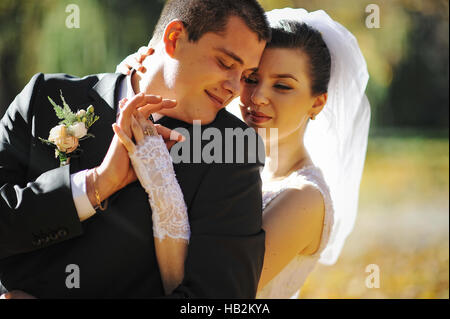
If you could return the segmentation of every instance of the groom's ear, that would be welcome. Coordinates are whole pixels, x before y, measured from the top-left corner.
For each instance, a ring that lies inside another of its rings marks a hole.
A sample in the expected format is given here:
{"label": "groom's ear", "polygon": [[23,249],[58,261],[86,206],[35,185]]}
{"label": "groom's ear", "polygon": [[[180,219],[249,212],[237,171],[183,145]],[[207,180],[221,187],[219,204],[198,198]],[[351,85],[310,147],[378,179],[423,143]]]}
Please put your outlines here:
{"label": "groom's ear", "polygon": [[186,30],[182,21],[178,20],[174,20],[168,24],[165,30],[163,40],[165,48],[166,51],[169,56],[173,57],[178,44],[180,39],[181,39],[187,36],[187,34]]}

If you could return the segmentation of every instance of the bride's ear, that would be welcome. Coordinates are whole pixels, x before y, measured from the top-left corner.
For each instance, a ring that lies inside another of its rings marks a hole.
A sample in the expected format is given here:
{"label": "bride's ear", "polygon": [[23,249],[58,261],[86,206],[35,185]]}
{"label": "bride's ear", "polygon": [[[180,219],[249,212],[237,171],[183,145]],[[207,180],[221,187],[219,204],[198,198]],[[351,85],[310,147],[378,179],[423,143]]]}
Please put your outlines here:
{"label": "bride's ear", "polygon": [[327,101],[328,97],[328,93],[323,93],[315,97],[314,103],[312,107],[312,113],[311,115],[317,116],[323,109]]}
{"label": "bride's ear", "polygon": [[166,53],[171,57],[174,57],[175,51],[178,45],[179,45],[179,41],[187,36],[187,33],[184,26],[183,22],[179,20],[174,20],[168,24],[165,30],[163,40]]}

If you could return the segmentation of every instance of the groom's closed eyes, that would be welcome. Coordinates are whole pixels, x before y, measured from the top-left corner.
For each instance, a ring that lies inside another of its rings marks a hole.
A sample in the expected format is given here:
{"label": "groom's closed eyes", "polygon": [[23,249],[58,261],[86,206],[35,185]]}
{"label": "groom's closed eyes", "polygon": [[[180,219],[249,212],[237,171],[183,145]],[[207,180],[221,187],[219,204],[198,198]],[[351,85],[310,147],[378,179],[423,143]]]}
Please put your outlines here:
{"label": "groom's closed eyes", "polygon": [[238,63],[242,66],[244,65],[244,63],[242,59],[239,56],[232,52],[224,48],[214,48],[215,50],[220,52],[227,56],[228,60],[233,60]]}
{"label": "groom's closed eyes", "polygon": [[[235,63],[237,63],[241,66],[244,66],[244,62],[242,58],[241,58],[236,54],[231,51],[221,47],[219,48],[217,48],[217,47],[213,49],[222,54],[218,57],[218,62],[220,67],[226,70],[230,70],[234,68],[235,67]],[[243,75],[244,76],[246,76],[252,73],[257,71],[257,67],[256,67],[244,70]]]}

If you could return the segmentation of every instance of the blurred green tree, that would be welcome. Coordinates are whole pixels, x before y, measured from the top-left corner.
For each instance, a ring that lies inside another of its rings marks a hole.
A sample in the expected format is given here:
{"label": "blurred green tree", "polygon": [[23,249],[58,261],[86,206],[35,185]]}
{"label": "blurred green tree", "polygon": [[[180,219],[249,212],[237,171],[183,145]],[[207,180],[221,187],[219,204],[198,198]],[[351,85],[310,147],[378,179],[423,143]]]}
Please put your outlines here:
{"label": "blurred green tree", "polygon": [[[18,1],[12,0],[0,0],[0,118],[14,98],[33,75],[38,72],[49,73],[66,73],[78,76],[97,73],[114,72],[116,65],[126,56],[149,42],[155,25],[164,4],[164,0],[148,1],[143,0],[130,2],[116,0],[64,0],[60,1],[50,0],[35,1],[31,0]],[[66,19],[71,14],[65,11],[68,4],[76,4],[80,10],[80,28],[67,28]]]}
{"label": "blurred green tree", "polygon": [[441,129],[448,128],[449,122],[449,93],[448,89],[449,69],[449,25],[443,19],[439,19],[439,14],[424,14],[413,11],[409,13],[415,23],[408,37],[408,52],[405,58],[395,68],[394,72],[395,76],[391,85],[385,104],[378,106],[378,122],[380,126],[416,128],[434,128]]}

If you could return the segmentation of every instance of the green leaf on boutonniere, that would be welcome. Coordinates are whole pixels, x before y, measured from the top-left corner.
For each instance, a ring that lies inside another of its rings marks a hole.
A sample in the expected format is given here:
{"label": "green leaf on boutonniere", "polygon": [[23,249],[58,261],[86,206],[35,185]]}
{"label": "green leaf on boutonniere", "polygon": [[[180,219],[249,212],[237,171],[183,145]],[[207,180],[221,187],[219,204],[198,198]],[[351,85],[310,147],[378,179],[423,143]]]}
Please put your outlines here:
{"label": "green leaf on boutonniere", "polygon": [[82,141],[89,138],[95,138],[95,135],[91,133],[87,133],[84,137],[80,138],[79,141]]}
{"label": "green leaf on boutonniere", "polygon": [[60,167],[64,166],[68,164],[70,160],[70,158],[66,153],[62,152],[61,152],[57,149],[56,148],[55,157],[59,157],[60,165]]}
{"label": "green leaf on boutonniere", "polygon": [[48,99],[52,105],[58,118],[61,119],[65,119],[64,110],[58,105],[49,97],[48,98]]}
{"label": "green leaf on boutonniere", "polygon": [[53,143],[47,140],[40,137],[37,138],[43,143],[50,146],[55,146],[55,147],[57,146]]}
{"label": "green leaf on boutonniere", "polygon": [[89,129],[99,118],[99,116],[98,116],[93,113],[87,113],[86,116],[86,120],[85,124],[87,129]]}
{"label": "green leaf on boutonniere", "polygon": [[67,123],[63,123],[69,126],[77,122],[77,118],[76,114],[72,112],[69,106],[66,102],[64,98],[61,89],[60,91],[60,96],[62,101],[63,101],[64,110],[65,116],[66,114],[65,121]]}
{"label": "green leaf on boutonniere", "polygon": [[89,127],[93,125],[100,117],[96,115],[92,121],[90,123]]}
{"label": "green leaf on boutonniere", "polygon": [[59,124],[63,124],[67,126],[69,126],[77,122],[77,117],[75,113],[73,113],[69,106],[66,102],[62,94],[62,91],[60,91],[60,95],[61,99],[63,102],[63,107],[57,105],[49,96],[48,99],[52,105],[58,118],[62,120]]}

